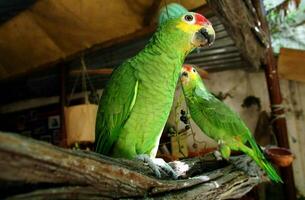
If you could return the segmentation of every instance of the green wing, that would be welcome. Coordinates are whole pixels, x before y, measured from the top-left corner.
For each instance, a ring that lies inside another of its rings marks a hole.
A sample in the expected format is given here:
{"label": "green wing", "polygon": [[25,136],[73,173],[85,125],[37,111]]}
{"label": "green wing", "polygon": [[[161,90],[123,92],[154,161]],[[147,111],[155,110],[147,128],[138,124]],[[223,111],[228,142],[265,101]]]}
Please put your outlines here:
{"label": "green wing", "polygon": [[[232,137],[237,136],[241,137],[240,139],[244,142],[250,138],[248,137],[252,137],[250,132],[244,123],[240,118],[238,114],[232,110],[225,104],[212,95],[211,93],[207,92],[203,92],[197,88],[193,91],[194,97],[190,102],[194,108],[190,108],[192,116],[194,120],[206,133],[212,137],[214,136],[225,137]],[[218,133],[222,136],[217,135]]]}
{"label": "green wing", "polygon": [[[244,123],[240,118],[239,115],[232,110],[225,104],[216,98],[211,94],[207,92],[197,89],[194,90],[194,97],[191,101],[192,106],[190,108],[193,120],[197,123],[202,130],[211,137],[215,139],[223,139],[227,144],[231,148],[235,150],[240,150],[244,152],[252,158],[261,168],[265,170],[268,175],[270,179],[276,182],[282,182],[281,178],[271,164],[267,161],[262,152],[260,148],[256,143],[254,138],[249,130]],[[250,148],[244,144],[249,141]]]}
{"label": "green wing", "polygon": [[100,101],[97,115],[96,126],[96,152],[107,155],[109,154],[113,145],[117,140],[119,136],[121,130],[129,116],[132,108],[136,99],[137,93],[138,83],[137,79],[135,75],[135,71],[129,61],[127,61],[122,65],[114,71],[103,93]]}

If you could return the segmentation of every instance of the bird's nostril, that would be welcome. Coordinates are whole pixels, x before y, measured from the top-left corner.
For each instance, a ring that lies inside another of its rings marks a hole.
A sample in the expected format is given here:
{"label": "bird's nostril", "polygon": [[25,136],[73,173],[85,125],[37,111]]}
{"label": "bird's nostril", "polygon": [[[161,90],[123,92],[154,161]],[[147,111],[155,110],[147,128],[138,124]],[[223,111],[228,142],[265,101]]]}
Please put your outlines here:
{"label": "bird's nostril", "polygon": [[205,29],[200,29],[200,32],[204,35],[208,34],[207,30]]}
{"label": "bird's nostril", "polygon": [[208,33],[206,29],[202,29],[201,28],[200,33],[206,37],[208,37]]}
{"label": "bird's nostril", "polygon": [[188,73],[187,72],[183,72],[182,75],[183,76],[188,77]]}

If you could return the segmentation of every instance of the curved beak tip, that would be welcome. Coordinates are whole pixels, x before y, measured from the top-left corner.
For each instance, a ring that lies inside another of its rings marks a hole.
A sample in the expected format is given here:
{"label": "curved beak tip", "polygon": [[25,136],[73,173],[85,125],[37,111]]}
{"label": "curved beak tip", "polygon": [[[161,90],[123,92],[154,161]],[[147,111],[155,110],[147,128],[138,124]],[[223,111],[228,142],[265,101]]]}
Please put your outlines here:
{"label": "curved beak tip", "polygon": [[200,46],[205,46],[207,44],[209,46],[210,46],[214,43],[215,39],[215,32],[212,26],[210,24],[208,27],[204,27],[202,28],[198,31],[198,35],[200,35],[199,38],[203,38],[201,39],[205,41],[205,42],[200,44]]}
{"label": "curved beak tip", "polygon": [[212,30],[210,32],[209,31],[207,36],[208,44],[210,46],[214,43],[215,39],[215,32],[213,28],[211,27]]}

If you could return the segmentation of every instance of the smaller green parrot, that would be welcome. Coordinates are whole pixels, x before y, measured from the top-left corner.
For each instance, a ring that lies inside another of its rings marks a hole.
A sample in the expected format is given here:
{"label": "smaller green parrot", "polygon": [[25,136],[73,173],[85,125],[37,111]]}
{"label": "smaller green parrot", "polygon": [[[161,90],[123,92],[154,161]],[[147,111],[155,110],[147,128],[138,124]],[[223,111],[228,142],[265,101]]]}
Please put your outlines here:
{"label": "smaller green parrot", "polygon": [[[180,78],[184,95],[186,99],[186,101],[191,117],[201,130],[210,137],[218,142],[220,152],[223,158],[229,159],[231,150],[241,151],[245,153],[253,159],[267,174],[269,178],[275,182],[282,182],[281,178],[271,164],[265,158],[260,148],[256,143],[255,140],[250,131],[237,113],[231,110],[228,106],[218,99],[207,90],[197,71],[193,65],[185,64],[182,69]],[[249,146],[245,145],[249,143]]]}

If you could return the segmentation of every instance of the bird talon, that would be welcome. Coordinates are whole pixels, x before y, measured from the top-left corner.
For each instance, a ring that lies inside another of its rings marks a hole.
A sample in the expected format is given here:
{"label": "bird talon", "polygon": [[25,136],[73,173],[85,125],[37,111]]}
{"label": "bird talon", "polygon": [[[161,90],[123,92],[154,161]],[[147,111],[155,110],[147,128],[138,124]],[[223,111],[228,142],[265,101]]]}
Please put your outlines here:
{"label": "bird talon", "polygon": [[222,157],[220,152],[217,150],[213,152],[213,154],[216,160],[218,161],[222,161],[223,159],[223,157]]}
{"label": "bird talon", "polygon": [[154,175],[158,178],[162,178],[161,171],[165,174],[176,180],[178,177],[177,173],[173,170],[171,166],[162,159],[160,158],[154,158],[156,159],[151,158],[147,155],[146,154],[143,154],[139,155],[135,158],[142,161],[151,168],[154,173]]}

